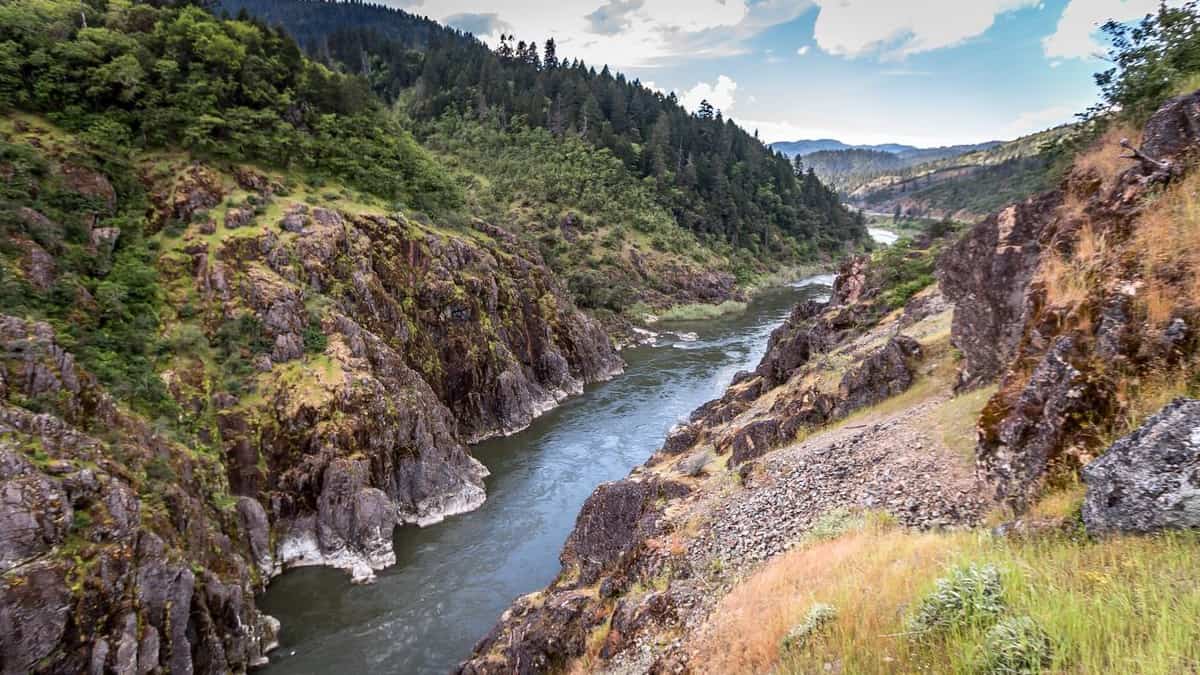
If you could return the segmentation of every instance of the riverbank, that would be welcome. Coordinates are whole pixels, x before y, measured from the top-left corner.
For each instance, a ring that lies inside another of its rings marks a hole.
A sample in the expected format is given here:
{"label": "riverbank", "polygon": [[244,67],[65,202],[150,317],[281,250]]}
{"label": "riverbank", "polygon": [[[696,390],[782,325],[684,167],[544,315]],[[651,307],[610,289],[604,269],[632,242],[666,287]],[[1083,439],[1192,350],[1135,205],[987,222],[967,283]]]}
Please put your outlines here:
{"label": "riverbank", "polygon": [[479,509],[428,528],[400,527],[395,536],[396,565],[378,573],[373,586],[352,586],[342,572],[319,568],[296,569],[276,578],[262,600],[264,608],[282,621],[281,647],[272,654],[268,675],[333,671],[368,672],[443,673],[465,656],[512,599],[547,585],[558,571],[558,552],[574,524],[575,514],[597,484],[622,477],[658,449],[669,429],[700,404],[719,395],[739,371],[753,368],[762,358],[770,334],[799,300],[827,296],[829,277],[820,277],[817,282],[767,290],[750,300],[746,312],[709,321],[672,324],[671,331],[692,334],[686,339],[664,334],[654,346],[628,347],[622,354],[628,365],[623,376],[586,388],[581,396],[569,398],[516,435],[488,440],[474,447],[471,453],[486,465],[491,475],[485,479],[488,498]]}

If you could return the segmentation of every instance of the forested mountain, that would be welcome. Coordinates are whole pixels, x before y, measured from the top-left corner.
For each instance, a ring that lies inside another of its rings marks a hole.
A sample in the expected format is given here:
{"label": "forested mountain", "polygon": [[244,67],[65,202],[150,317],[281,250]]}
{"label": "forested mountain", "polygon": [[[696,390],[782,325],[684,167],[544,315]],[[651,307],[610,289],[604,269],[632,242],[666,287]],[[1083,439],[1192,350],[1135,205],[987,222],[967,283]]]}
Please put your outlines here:
{"label": "forested mountain", "polygon": [[864,149],[847,149],[818,151],[797,159],[804,166],[814,171],[819,178],[838,191],[846,191],[865,175],[879,175],[901,171],[910,165],[897,154],[885,151]]}
{"label": "forested mountain", "polygon": [[847,195],[848,201],[870,211],[901,214],[913,217],[940,217],[956,215],[968,221],[1051,187],[1079,130],[1073,125],[1063,125],[968,154],[918,163],[902,168],[840,173],[826,178]]}
{"label": "forested mountain", "polygon": [[694,114],[682,108],[673,94],[663,95],[604,67],[600,70],[557,53],[553,40],[507,38],[495,53],[474,37],[394,9],[361,3],[324,2],[317,0],[225,0],[220,7],[234,16],[242,12],[288,30],[317,59],[363,76],[384,100],[397,101],[419,125],[453,114],[509,128],[543,128],[558,137],[575,137],[610,152],[634,175],[652,180],[655,198],[682,227],[767,256],[792,248],[773,241],[778,236],[801,242],[801,248],[809,252],[863,236],[861,226],[811,171],[796,177],[793,165],[707,104]]}

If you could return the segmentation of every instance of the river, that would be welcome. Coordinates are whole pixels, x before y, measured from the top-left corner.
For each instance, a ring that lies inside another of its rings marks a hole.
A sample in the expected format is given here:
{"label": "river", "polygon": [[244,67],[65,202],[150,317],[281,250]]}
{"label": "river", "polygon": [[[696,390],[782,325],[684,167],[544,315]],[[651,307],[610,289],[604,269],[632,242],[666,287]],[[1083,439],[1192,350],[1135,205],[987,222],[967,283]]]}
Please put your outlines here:
{"label": "river", "polygon": [[660,447],[670,427],[703,403],[722,394],[736,372],[754,368],[763,355],[770,332],[784,320],[798,299],[827,295],[833,276],[818,276],[758,295],[743,313],[705,322],[681,323],[659,328],[695,334],[692,341],[664,336],[657,345],[625,349],[626,372],[611,381],[595,385],[536,420],[529,429],[509,437],[486,441],[473,447],[473,454],[489,468],[486,503],[477,510],[427,528],[403,527],[395,531],[396,565],[379,573],[374,585],[353,586],[345,573],[321,567],[291,570],[273,581],[260,606],[282,622],[281,647],[272,653],[267,675],[390,673],[442,675],[468,655],[475,641],[485,635],[513,599],[547,585],[559,571],[558,555],[582,504],[598,484],[623,477]]}

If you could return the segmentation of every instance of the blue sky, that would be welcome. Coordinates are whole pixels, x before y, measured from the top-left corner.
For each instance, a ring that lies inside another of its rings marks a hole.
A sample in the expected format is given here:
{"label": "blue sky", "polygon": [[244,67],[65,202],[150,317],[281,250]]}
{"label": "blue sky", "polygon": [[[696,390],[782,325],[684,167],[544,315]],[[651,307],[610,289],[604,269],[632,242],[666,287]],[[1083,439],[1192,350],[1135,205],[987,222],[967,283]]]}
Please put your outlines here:
{"label": "blue sky", "polygon": [[1157,0],[588,0],[391,0],[390,4],[471,30],[492,44],[501,32],[515,33],[519,39],[557,39],[560,56],[579,57],[598,67],[604,63],[665,91],[675,91],[689,107],[705,98],[767,141],[830,137],[853,143],[897,142],[936,145],[1010,138],[1067,121],[1097,98],[1091,74],[1105,67],[1097,26],[1109,18],[1129,22],[1155,8]]}

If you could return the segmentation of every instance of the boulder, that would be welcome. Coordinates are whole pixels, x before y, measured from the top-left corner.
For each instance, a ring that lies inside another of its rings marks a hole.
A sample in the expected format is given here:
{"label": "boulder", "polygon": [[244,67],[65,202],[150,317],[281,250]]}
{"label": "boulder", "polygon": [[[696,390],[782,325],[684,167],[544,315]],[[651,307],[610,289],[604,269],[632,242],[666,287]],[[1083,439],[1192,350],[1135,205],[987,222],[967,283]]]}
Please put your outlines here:
{"label": "boulder", "polygon": [[228,210],[224,217],[224,226],[229,229],[235,229],[246,225],[252,221],[254,217],[254,213],[253,209],[247,208],[235,207]]}
{"label": "boulder", "polygon": [[1104,455],[1084,467],[1083,478],[1087,488],[1082,517],[1090,533],[1147,532],[1166,529],[1200,528],[1200,399],[1178,399],[1147,420],[1138,430],[1114,443]]}
{"label": "boulder", "polygon": [[50,655],[63,637],[71,611],[71,594],[66,582],[67,570],[63,565],[47,561],[37,561],[22,569],[21,574],[0,578],[0,675],[20,675],[33,672],[41,660]]}
{"label": "boulder", "polygon": [[12,450],[0,446],[0,574],[45,553],[63,541],[71,522],[73,512],[67,496],[58,483],[44,476],[23,456]]}
{"label": "boulder", "polygon": [[64,164],[60,170],[63,181],[68,189],[82,196],[95,200],[109,212],[115,210],[117,197],[116,192],[109,180],[101,173],[89,168],[74,164]]}

